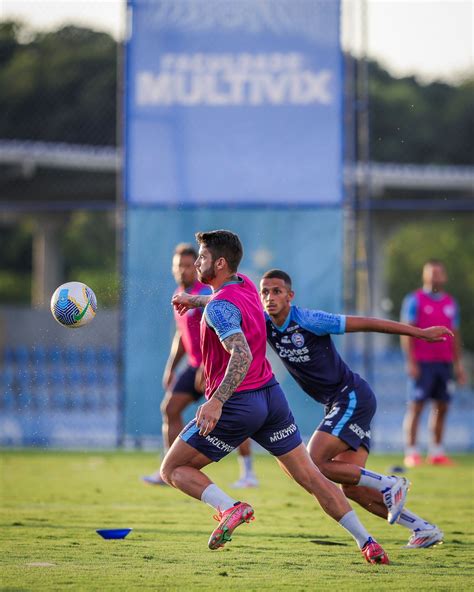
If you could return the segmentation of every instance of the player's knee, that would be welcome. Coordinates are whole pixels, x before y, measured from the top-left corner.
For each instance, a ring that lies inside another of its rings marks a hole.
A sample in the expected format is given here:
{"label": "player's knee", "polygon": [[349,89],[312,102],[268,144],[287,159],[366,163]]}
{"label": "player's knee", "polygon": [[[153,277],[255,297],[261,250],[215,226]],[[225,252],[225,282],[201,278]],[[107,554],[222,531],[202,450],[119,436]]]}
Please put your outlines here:
{"label": "player's knee", "polygon": [[168,420],[178,419],[180,416],[180,410],[176,403],[173,399],[173,397],[166,397],[162,402],[160,407],[162,416],[164,419]]}
{"label": "player's knee", "polygon": [[169,398],[165,397],[161,402],[160,406],[160,410],[163,417],[167,417],[167,410],[169,402]]}
{"label": "player's knee", "polygon": [[166,457],[160,468],[160,475],[164,482],[165,481],[168,485],[172,485],[173,481],[172,477],[175,467],[169,463],[167,462]]}

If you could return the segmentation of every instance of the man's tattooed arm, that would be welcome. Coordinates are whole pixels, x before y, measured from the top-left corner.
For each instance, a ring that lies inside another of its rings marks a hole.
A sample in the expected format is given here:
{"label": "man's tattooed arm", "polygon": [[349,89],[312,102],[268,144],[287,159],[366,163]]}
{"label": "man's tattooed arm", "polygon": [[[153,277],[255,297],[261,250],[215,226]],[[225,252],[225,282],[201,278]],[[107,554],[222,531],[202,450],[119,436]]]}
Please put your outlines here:
{"label": "man's tattooed arm", "polygon": [[189,298],[189,302],[193,307],[197,308],[201,307],[205,307],[209,300],[210,296],[208,295],[189,295],[188,300]]}
{"label": "man's tattooed arm", "polygon": [[219,386],[213,394],[213,398],[215,398],[224,404],[228,400],[244,379],[247,373],[253,358],[247,341],[243,333],[239,332],[228,337],[221,343],[229,354],[230,352],[230,357],[224,378]]}
{"label": "man's tattooed arm", "polygon": [[204,308],[207,304],[210,298],[210,295],[192,295],[182,292],[173,296],[171,303],[175,308],[180,315],[182,315],[189,310],[193,308]]}

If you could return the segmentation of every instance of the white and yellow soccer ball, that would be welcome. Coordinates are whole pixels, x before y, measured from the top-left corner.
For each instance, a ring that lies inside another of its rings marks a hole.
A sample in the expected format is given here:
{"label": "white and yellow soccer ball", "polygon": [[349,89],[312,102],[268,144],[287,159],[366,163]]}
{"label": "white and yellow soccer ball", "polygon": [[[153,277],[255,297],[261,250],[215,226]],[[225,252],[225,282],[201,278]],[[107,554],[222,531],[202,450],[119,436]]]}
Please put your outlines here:
{"label": "white and yellow soccer ball", "polygon": [[70,328],[75,328],[85,326],[93,320],[96,314],[97,308],[97,301],[93,290],[83,283],[79,282],[68,282],[58,287],[53,294],[51,300],[51,311],[55,320],[63,326]]}

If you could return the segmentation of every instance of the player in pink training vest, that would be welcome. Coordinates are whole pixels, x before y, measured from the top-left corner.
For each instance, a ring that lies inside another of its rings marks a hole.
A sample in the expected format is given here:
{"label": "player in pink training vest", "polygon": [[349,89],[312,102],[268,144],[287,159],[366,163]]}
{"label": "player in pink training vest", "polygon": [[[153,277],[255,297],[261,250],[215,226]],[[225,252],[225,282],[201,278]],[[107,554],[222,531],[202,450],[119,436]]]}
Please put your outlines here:
{"label": "player in pink training vest", "polygon": [[[175,311],[176,330],[168,359],[163,376],[163,385],[165,395],[161,404],[163,445],[165,453],[183,428],[182,414],[188,406],[202,398],[204,387],[201,368],[202,358],[200,343],[200,323],[203,309],[197,308],[189,311],[184,315],[180,315]],[[211,289],[206,285],[198,281],[194,263],[197,258],[197,251],[193,244],[181,243],[176,246],[172,261],[172,273],[177,285],[175,294],[182,292],[192,295],[211,295]],[[250,440],[246,440],[239,448],[240,479],[232,486],[237,488],[254,487],[259,484],[253,469]],[[165,485],[158,471],[142,477],[143,481],[151,485]],[[177,375],[176,369],[186,356],[186,364]]]}
{"label": "player in pink training vest", "polygon": [[462,351],[459,329],[459,308],[454,298],[443,290],[447,280],[447,274],[443,263],[437,260],[429,260],[423,267],[423,287],[405,297],[402,307],[402,320],[421,329],[431,325],[443,325],[451,329],[455,336],[454,340],[436,343],[429,343],[405,337],[401,337],[401,344],[407,358],[407,370],[409,378],[409,399],[405,422],[405,435],[406,441],[405,464],[410,467],[418,466],[423,462],[417,446],[417,436],[419,420],[424,406],[428,399],[432,399],[433,405],[431,418],[432,438],[427,459],[430,464],[441,465],[453,464],[450,458],[444,453],[443,438],[446,416],[453,392],[455,379],[459,384],[465,383],[465,374],[461,359]]}
{"label": "player in pink training vest", "polygon": [[[324,510],[354,537],[365,559],[370,563],[388,563],[388,557],[379,544],[371,538],[339,488],[323,476],[311,459],[304,445],[283,392],[273,375],[271,367],[266,357],[266,325],[258,291],[249,278],[237,272],[243,253],[239,237],[231,232],[221,230],[196,234],[200,248],[196,264],[199,279],[213,288],[213,293],[205,307],[201,323],[201,344],[206,382],[206,402],[199,408],[195,419],[185,427],[168,452],[161,467],[161,476],[168,483],[190,496],[201,500],[217,510],[219,525],[212,533],[208,545],[210,549],[217,549],[230,540],[233,532],[237,527],[253,518],[254,510],[250,505],[230,497],[209,479],[202,471],[204,467],[223,458],[247,438],[251,437],[277,458],[282,469],[318,500]],[[180,312],[179,301],[175,297],[176,307]]]}

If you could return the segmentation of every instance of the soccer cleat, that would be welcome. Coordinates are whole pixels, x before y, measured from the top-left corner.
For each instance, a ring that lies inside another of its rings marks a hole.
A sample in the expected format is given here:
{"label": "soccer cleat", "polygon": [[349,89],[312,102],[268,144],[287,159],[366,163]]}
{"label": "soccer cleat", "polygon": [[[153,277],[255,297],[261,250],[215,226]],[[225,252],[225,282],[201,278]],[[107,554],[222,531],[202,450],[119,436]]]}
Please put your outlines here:
{"label": "soccer cleat", "polygon": [[407,454],[404,459],[404,463],[406,467],[411,468],[416,467],[422,465],[423,461],[421,455],[418,453],[414,453],[412,454]]}
{"label": "soccer cleat", "polygon": [[255,476],[251,475],[246,477],[242,477],[237,481],[232,484],[231,487],[235,489],[249,488],[258,487],[259,483],[257,478]]}
{"label": "soccer cleat", "polygon": [[144,483],[155,486],[167,486],[167,483],[163,480],[159,474],[160,473],[154,473],[154,474],[142,476],[141,479]]}
{"label": "soccer cleat", "polygon": [[438,527],[434,526],[434,528],[428,529],[417,529],[413,531],[411,535],[407,545],[404,546],[404,548],[409,549],[413,549],[426,548],[434,546],[443,543],[443,538],[444,534]]}
{"label": "soccer cleat", "polygon": [[223,547],[226,543],[232,541],[231,536],[233,532],[237,527],[245,522],[249,522],[254,519],[254,511],[252,507],[246,503],[239,502],[227,510],[216,515],[213,518],[220,522],[218,526],[212,533],[208,543],[208,547],[213,550]]}
{"label": "soccer cleat", "polygon": [[361,550],[362,553],[367,562],[371,564],[389,564],[389,559],[386,553],[380,545],[370,537]]}
{"label": "soccer cleat", "polygon": [[388,514],[387,519],[390,524],[394,524],[398,519],[401,513],[405,503],[408,491],[411,483],[404,477],[397,477],[393,485],[382,493],[384,502],[388,510]]}
{"label": "soccer cleat", "polygon": [[451,466],[455,466],[456,463],[451,459],[447,456],[443,454],[439,454],[441,455],[436,455],[428,456],[427,459],[427,463],[433,465]]}

